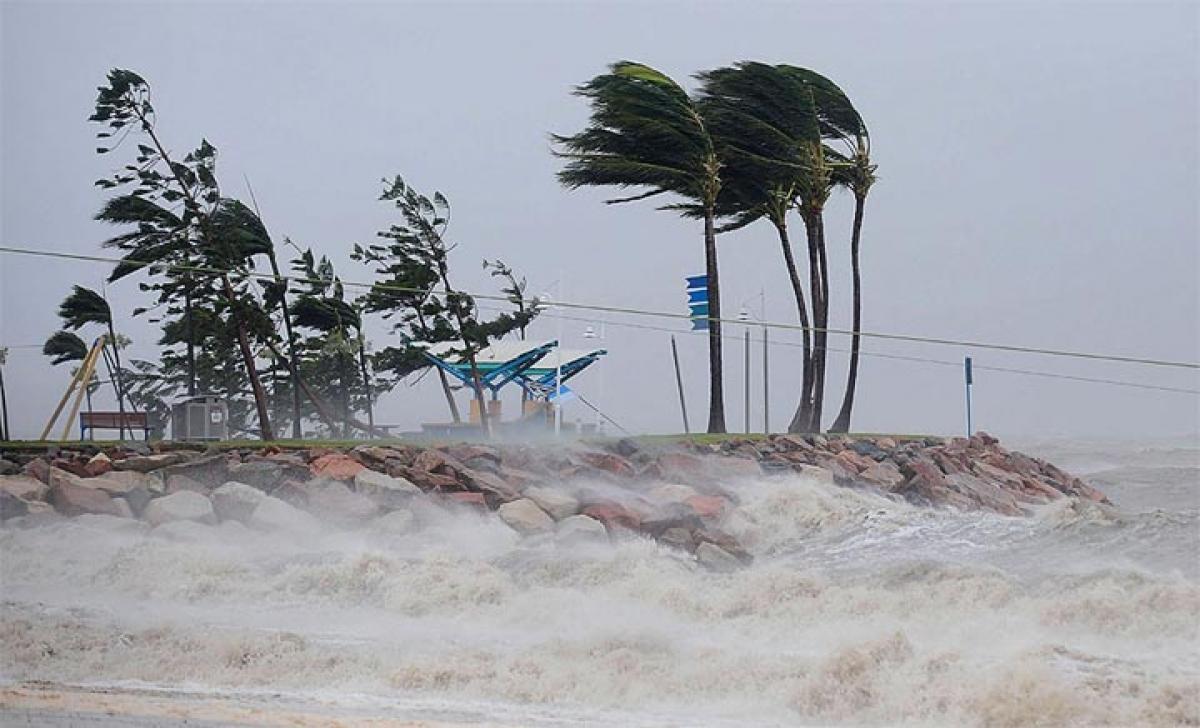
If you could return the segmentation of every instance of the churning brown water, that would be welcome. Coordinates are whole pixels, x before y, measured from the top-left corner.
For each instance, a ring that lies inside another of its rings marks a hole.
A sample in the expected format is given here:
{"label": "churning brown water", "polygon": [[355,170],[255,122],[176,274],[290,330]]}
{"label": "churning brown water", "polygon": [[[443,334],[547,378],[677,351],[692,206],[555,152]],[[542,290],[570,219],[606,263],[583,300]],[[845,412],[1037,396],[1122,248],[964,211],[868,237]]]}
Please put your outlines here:
{"label": "churning brown water", "polygon": [[932,510],[792,477],[734,484],[741,501],[727,525],[755,554],[754,564],[731,574],[709,572],[682,553],[637,537],[602,545],[519,537],[491,515],[418,508],[413,529],[332,530],[301,539],[259,535],[235,524],[179,526],[148,532],[141,523],[92,516],[0,531],[0,674],[7,683],[0,706],[0,722],[152,726],[189,716],[194,723],[365,724],[390,721],[519,725],[1197,725],[1200,718],[1200,465],[1194,443],[1170,447],[1044,443],[1029,448],[1107,491],[1116,508],[1065,500],[1043,507],[1030,519]]}

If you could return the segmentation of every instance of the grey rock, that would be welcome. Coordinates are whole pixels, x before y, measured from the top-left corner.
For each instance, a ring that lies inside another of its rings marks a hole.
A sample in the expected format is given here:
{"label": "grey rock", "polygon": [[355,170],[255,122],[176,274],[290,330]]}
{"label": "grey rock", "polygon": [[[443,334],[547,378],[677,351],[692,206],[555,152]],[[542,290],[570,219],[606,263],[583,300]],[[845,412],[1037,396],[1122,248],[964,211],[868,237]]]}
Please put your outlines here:
{"label": "grey rock", "polygon": [[21,468],[15,463],[3,458],[0,458],[0,476],[4,476],[15,475],[21,472]]}
{"label": "grey rock", "polygon": [[0,490],[0,520],[6,521],[12,518],[26,516],[29,512],[29,507],[27,502],[5,490]]}
{"label": "grey rock", "polygon": [[186,462],[195,457],[194,453],[183,451],[173,451],[159,454],[135,456],[114,461],[113,466],[115,471],[130,471],[146,473],[177,464]]}
{"label": "grey rock", "polygon": [[255,509],[267,495],[261,491],[249,485],[238,482],[228,482],[213,491],[211,497],[214,510],[219,520],[224,521],[236,521],[244,524],[249,522]]}
{"label": "grey rock", "polygon": [[556,520],[562,520],[577,513],[580,505],[577,499],[559,489],[543,486],[533,486],[525,489],[523,495]]}
{"label": "grey rock", "polygon": [[351,491],[347,485],[341,481],[329,479],[316,479],[305,486],[308,496],[307,507],[310,513],[321,516],[335,522],[347,525],[361,523],[373,517],[378,512],[378,505],[371,499],[361,494]]}
{"label": "grey rock", "polygon": [[381,507],[388,508],[399,508],[404,506],[412,497],[421,495],[422,491],[415,485],[406,479],[395,477],[365,468],[354,476],[355,491],[370,498]]}
{"label": "grey rock", "polygon": [[306,535],[318,532],[320,528],[319,522],[311,515],[290,505],[279,499],[271,496],[265,496],[254,509],[247,525],[256,530],[268,532],[280,532],[298,535]]}
{"label": "grey rock", "polygon": [[522,498],[501,505],[497,510],[497,514],[505,523],[518,532],[524,534],[539,533],[553,530],[555,526],[554,520],[533,501],[527,498]]}
{"label": "grey rock", "polygon": [[696,550],[696,556],[699,563],[714,571],[727,572],[736,570],[741,566],[741,562],[733,555],[727,551],[711,543],[703,542]]}
{"label": "grey rock", "polygon": [[212,489],[232,479],[229,477],[230,461],[226,454],[217,453],[198,458],[161,468],[159,474],[169,487],[172,475],[183,475]]}
{"label": "grey rock", "polygon": [[127,503],[133,514],[139,517],[142,515],[147,504],[160,494],[143,486],[137,486],[125,492],[122,496],[123,500]]}
{"label": "grey rock", "polygon": [[45,483],[31,476],[20,474],[0,475],[0,490],[27,501],[44,501],[48,494],[49,488]]}
{"label": "grey rock", "polygon": [[155,499],[145,506],[143,513],[145,520],[155,526],[170,522],[183,520],[207,523],[216,523],[216,516],[209,498],[201,494],[185,490]]}

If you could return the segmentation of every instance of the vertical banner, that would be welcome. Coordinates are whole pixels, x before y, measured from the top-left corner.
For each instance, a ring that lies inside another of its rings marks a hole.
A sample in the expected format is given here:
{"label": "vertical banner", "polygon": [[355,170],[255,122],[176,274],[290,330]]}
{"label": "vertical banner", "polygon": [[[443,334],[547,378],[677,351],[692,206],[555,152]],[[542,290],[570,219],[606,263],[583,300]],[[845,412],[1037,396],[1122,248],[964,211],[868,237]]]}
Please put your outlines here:
{"label": "vertical banner", "polygon": [[693,331],[708,330],[709,324],[708,280],[706,275],[686,277],[686,290],[688,297],[689,312]]}

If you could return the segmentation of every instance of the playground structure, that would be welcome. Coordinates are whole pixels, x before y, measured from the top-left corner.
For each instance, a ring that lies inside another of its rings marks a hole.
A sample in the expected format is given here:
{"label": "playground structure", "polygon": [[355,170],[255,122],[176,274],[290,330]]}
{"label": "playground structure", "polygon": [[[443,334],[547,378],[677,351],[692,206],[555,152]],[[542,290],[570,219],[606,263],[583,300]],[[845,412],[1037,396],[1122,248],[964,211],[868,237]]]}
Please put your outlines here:
{"label": "playground structure", "polygon": [[[505,386],[516,385],[522,392],[522,412],[520,418],[507,424],[518,428],[547,429],[553,427],[555,408],[576,395],[565,383],[578,375],[608,353],[605,349],[579,350],[563,350],[556,339],[540,344],[525,342],[497,342],[479,352],[475,358],[475,367],[481,388],[491,394],[487,402],[488,416],[499,423],[503,415],[499,394]],[[470,392],[475,391],[471,364],[448,343],[430,348],[424,352],[425,358],[434,366],[451,376]],[[477,426],[482,422],[478,401],[472,396],[468,426]],[[425,424],[425,431],[446,431],[462,425],[444,424]]]}

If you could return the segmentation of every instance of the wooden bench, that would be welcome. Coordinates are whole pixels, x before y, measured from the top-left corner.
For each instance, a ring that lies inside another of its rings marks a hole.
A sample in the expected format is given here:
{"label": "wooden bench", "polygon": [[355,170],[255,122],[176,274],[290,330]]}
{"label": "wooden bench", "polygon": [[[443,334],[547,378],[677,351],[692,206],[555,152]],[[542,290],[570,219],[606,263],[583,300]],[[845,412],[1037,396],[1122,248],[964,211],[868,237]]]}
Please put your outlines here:
{"label": "wooden bench", "polygon": [[89,429],[118,430],[127,429],[131,432],[141,430],[148,442],[152,430],[147,414],[143,412],[102,412],[94,411],[79,413],[81,441],[86,438],[86,433]]}

